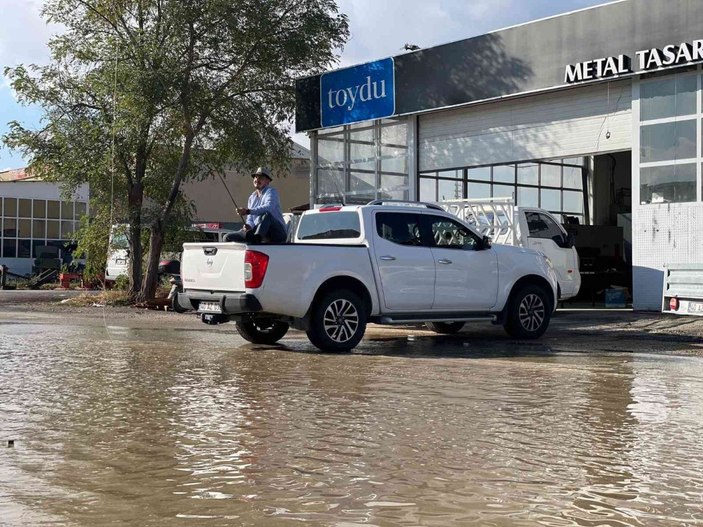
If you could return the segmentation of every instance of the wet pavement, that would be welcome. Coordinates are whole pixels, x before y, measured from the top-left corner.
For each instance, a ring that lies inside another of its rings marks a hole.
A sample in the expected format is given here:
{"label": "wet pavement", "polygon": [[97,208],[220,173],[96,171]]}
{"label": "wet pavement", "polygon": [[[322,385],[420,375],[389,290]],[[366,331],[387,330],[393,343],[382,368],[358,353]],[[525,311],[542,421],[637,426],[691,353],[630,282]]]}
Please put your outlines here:
{"label": "wet pavement", "polygon": [[230,324],[212,328],[182,315],[99,310],[86,314],[5,309],[0,314],[0,525],[90,526],[111,524],[148,526],[235,525],[570,525],[703,525],[703,359],[694,321],[620,314],[559,313],[546,336],[534,342],[508,340],[501,329],[478,325],[452,337],[436,336],[417,327],[371,328],[361,346],[349,355],[316,352],[302,333],[292,332],[275,347],[245,344]]}

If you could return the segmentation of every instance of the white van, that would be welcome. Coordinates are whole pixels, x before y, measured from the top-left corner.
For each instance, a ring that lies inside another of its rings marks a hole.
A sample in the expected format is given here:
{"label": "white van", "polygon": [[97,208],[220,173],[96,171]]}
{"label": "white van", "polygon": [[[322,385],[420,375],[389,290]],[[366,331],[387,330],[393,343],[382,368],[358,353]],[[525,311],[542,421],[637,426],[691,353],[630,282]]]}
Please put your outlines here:
{"label": "white van", "polygon": [[116,224],[111,227],[109,239],[108,253],[105,271],[105,281],[115,281],[119,276],[128,276],[129,254],[129,244],[127,236],[128,228],[128,224]]}

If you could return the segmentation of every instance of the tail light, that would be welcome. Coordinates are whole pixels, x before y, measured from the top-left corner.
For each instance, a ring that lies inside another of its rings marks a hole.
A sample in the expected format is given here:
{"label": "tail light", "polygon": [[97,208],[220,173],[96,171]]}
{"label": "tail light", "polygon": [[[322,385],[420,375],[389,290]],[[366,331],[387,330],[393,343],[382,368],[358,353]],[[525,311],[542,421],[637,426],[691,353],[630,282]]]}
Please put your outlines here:
{"label": "tail light", "polygon": [[245,288],[256,288],[260,287],[265,276],[269,260],[269,256],[261,252],[250,250],[246,250],[244,260],[244,268]]}
{"label": "tail light", "polygon": [[679,308],[679,299],[675,297],[673,297],[669,299],[669,309],[672,311],[677,311]]}

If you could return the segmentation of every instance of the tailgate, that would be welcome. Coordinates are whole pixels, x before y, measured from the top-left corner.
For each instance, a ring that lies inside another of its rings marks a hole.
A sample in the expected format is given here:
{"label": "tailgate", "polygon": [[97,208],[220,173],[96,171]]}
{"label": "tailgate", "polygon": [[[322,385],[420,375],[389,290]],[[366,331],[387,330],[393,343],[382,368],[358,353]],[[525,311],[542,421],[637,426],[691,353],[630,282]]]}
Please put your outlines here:
{"label": "tailgate", "polygon": [[244,261],[246,245],[234,243],[184,243],[181,265],[181,276],[185,290],[230,291],[237,291],[241,292],[245,291],[244,272]]}

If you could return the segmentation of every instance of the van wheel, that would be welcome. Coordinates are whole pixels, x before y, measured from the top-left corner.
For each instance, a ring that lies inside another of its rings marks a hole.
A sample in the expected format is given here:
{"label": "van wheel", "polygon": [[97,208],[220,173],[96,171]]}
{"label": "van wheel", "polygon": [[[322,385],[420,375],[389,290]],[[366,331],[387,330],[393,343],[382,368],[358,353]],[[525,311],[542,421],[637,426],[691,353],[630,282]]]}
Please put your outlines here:
{"label": "van wheel", "polygon": [[456,334],[464,327],[465,323],[463,322],[425,322],[427,328],[436,333],[443,334]]}
{"label": "van wheel", "polygon": [[548,294],[542,287],[535,285],[526,285],[513,294],[508,305],[504,327],[509,335],[516,338],[531,339],[537,338],[544,334],[549,324],[551,316],[550,300]]}
{"label": "van wheel", "polygon": [[287,323],[274,320],[255,320],[253,321],[239,321],[235,323],[237,329],[240,335],[247,341],[257,344],[273,344],[277,342],[288,332],[289,326]]}
{"label": "van wheel", "polygon": [[365,332],[367,316],[364,304],[358,296],[351,291],[342,289],[324,294],[314,305],[311,313],[310,324],[307,335],[312,344],[323,351],[348,351],[354,348],[361,340]]}

